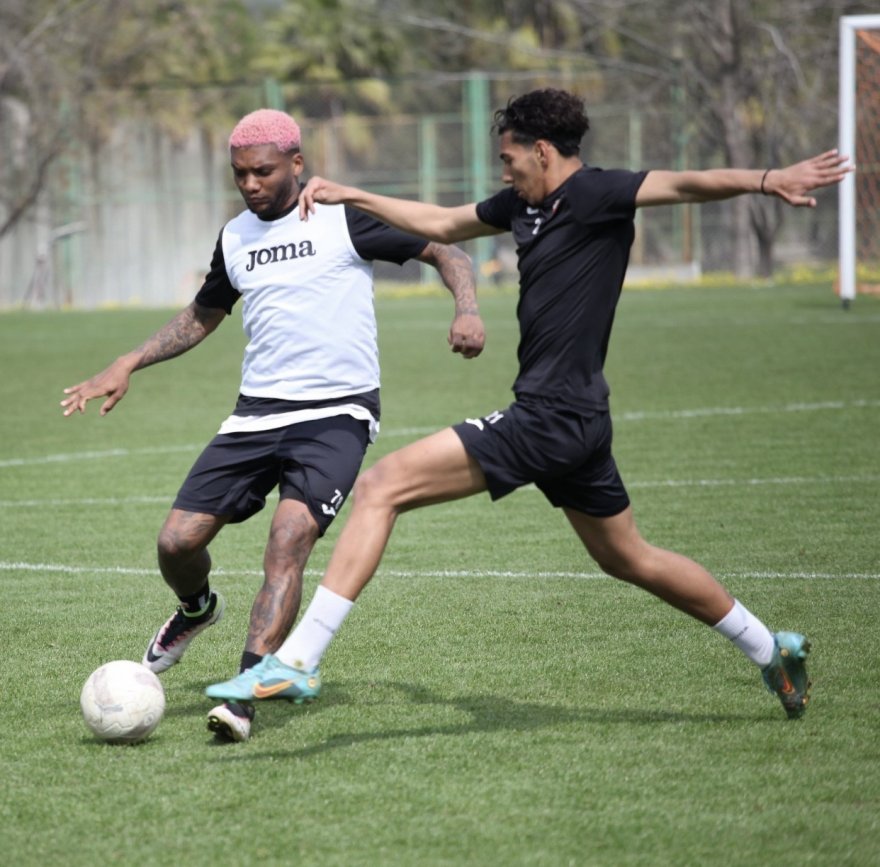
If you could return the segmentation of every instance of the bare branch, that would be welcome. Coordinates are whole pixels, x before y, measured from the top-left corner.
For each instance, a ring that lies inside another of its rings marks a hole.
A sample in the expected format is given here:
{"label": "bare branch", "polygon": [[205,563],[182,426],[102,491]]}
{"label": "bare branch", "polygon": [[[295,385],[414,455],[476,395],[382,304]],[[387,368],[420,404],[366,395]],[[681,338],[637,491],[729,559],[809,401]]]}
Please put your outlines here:
{"label": "bare branch", "polygon": [[18,198],[11,205],[7,205],[7,212],[0,224],[0,239],[4,236],[35,203],[45,185],[49,169],[52,164],[61,153],[63,147],[59,144],[41,155],[30,182],[24,191],[20,192]]}

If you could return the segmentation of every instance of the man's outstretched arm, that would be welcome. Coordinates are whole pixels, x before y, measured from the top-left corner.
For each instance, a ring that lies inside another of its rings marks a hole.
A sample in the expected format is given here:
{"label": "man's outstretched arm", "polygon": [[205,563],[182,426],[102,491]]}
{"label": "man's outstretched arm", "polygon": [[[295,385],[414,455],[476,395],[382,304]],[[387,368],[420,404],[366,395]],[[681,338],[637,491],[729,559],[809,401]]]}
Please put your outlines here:
{"label": "man's outstretched arm", "polygon": [[135,371],[182,354],[195,346],[216,329],[226,315],[224,309],[204,307],[193,302],[137,348],[118,358],[104,370],[89,379],[64,389],[67,396],[61,403],[66,417],[76,412],[84,413],[87,401],[95,398],[108,397],[100,409],[100,415],[106,415],[124,396],[128,389],[131,374]]}
{"label": "man's outstretched arm", "polygon": [[315,204],[347,204],[367,213],[399,229],[440,243],[449,244],[478,237],[497,234],[501,231],[480,221],[476,212],[476,204],[449,207],[379,195],[355,187],[345,186],[316,176],[311,178],[299,195],[299,211],[301,219],[307,220],[310,213],[314,212]]}
{"label": "man's outstretched arm", "polygon": [[698,171],[649,171],[636,196],[636,207],[684,203],[696,203],[726,199],[748,193],[759,193],[776,196],[795,207],[816,207],[816,199],[809,195],[810,191],[839,183],[852,169],[848,157],[840,156],[834,149],[787,167],[776,169],[713,169]]}
{"label": "man's outstretched arm", "polygon": [[442,280],[453,296],[455,304],[455,311],[453,321],[449,331],[448,342],[453,352],[461,353],[464,358],[473,358],[480,354],[485,344],[485,331],[477,303],[475,277],[470,257],[457,246],[429,242],[417,259],[436,268]]}

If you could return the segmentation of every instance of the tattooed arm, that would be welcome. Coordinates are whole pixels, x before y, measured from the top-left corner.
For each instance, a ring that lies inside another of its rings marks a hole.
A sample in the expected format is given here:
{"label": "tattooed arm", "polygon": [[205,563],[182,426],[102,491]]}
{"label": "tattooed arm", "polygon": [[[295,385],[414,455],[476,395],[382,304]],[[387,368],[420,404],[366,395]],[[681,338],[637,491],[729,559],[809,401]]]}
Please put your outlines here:
{"label": "tattooed arm", "polygon": [[455,313],[448,337],[449,344],[453,352],[461,353],[464,358],[473,358],[481,353],[485,343],[485,333],[477,302],[475,279],[470,257],[457,246],[429,242],[417,259],[436,268],[443,282],[453,295],[455,304]]}
{"label": "tattooed arm", "polygon": [[101,397],[107,397],[100,410],[100,415],[106,415],[123,397],[128,390],[130,375],[137,370],[182,354],[195,346],[216,329],[227,313],[222,309],[205,307],[193,302],[136,349],[118,358],[104,370],[87,380],[63,390],[67,396],[61,403],[66,417],[77,411],[83,413],[89,400]]}

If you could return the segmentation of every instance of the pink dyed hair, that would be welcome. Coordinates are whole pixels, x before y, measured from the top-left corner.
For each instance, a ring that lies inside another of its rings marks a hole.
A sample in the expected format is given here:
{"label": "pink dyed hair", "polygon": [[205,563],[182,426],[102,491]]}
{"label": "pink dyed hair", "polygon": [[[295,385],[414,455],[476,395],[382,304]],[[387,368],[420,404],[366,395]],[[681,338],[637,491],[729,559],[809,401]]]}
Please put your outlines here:
{"label": "pink dyed hair", "polygon": [[260,109],[246,115],[236,124],[229,138],[229,147],[246,147],[273,144],[282,152],[288,152],[300,147],[301,140],[300,127],[292,117],[284,112],[271,109]]}

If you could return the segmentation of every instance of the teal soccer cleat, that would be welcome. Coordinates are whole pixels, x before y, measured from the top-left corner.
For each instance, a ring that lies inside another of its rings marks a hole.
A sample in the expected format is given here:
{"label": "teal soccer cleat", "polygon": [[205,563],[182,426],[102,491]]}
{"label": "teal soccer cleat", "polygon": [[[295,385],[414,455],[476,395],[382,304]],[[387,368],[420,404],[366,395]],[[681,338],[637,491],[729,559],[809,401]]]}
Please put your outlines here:
{"label": "teal soccer cleat", "polygon": [[774,652],[771,661],[762,671],[763,678],[768,690],[779,698],[789,718],[796,719],[802,716],[809,700],[811,684],[807,676],[805,661],[811,646],[809,641],[801,634],[790,632],[779,632],[774,634]]}
{"label": "teal soccer cleat", "polygon": [[285,699],[298,704],[312,701],[319,696],[321,683],[318,669],[304,671],[286,665],[271,654],[266,654],[259,663],[228,681],[208,686],[205,691],[209,697],[228,701],[249,702],[254,700]]}

